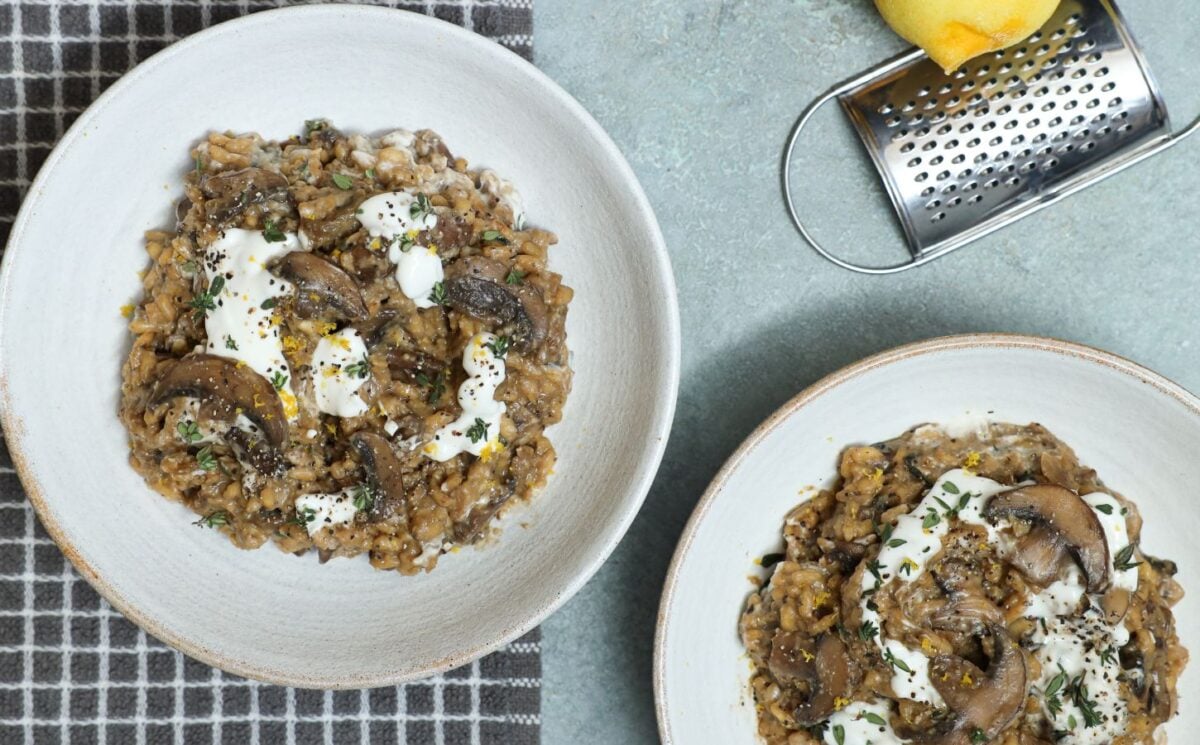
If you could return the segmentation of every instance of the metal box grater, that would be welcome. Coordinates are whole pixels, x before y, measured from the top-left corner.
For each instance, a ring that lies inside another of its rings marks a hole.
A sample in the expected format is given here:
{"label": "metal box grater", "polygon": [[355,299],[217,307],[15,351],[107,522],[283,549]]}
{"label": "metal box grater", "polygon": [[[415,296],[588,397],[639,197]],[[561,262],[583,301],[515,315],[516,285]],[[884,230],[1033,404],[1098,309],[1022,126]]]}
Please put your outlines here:
{"label": "metal box grater", "polygon": [[[799,232],[822,256],[845,268],[871,274],[893,273],[927,263],[1176,144],[1200,128],[1200,118],[1180,132],[1171,132],[1167,109],[1145,61],[1122,16],[1111,0],[1064,0],[1055,14],[1041,30],[1013,48],[981,56],[949,75],[917,49],[830,90],[811,104],[794,126],[784,157],[783,184],[788,209]],[[790,183],[791,160],[800,134],[816,110],[836,98],[848,116],[880,174],[906,235],[912,258],[892,267],[864,267],[837,257],[814,239],[795,210]]]}

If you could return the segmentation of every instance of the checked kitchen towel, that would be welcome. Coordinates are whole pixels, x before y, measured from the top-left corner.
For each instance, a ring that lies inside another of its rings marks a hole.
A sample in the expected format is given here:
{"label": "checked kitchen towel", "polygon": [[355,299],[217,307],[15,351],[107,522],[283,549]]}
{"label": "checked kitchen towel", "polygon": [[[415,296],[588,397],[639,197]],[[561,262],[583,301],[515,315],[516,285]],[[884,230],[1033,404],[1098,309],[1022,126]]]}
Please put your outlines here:
{"label": "checked kitchen towel", "polygon": [[[0,442],[0,743],[94,743],[152,745],[163,743],[297,743],[392,743],[442,745],[533,745],[540,741],[540,638],[537,631],[468,666],[415,684],[361,691],[309,691],[262,684],[227,674],[181,655],[144,633],[114,610],[78,576],[42,528],[23,493],[7,451]],[[0,246],[6,241],[25,190],[57,140],[92,100],[138,62],[186,35],[237,16],[286,4],[261,0],[0,0]],[[532,0],[436,0],[378,3],[432,15],[471,28],[529,58],[532,53]]]}

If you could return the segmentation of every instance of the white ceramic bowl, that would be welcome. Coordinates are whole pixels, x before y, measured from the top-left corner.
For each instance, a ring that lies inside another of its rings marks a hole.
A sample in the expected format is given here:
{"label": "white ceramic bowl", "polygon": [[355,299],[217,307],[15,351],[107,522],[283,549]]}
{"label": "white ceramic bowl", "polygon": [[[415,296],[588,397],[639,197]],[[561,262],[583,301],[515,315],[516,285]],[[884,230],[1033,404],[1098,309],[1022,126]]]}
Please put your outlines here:
{"label": "white ceramic bowl", "polygon": [[[914,425],[972,415],[1019,423],[1040,422],[1074,448],[1082,461],[1096,469],[1107,485],[1135,501],[1145,519],[1142,544],[1148,553],[1176,560],[1187,596],[1175,609],[1181,639],[1192,651],[1200,650],[1200,573],[1200,514],[1193,502],[1200,476],[1200,399],[1151,371],[1108,353],[1065,342],[1020,336],[974,335],[931,340],[886,352],[834,373],[798,395],[760,426],[725,464],[700,502],[686,528],[669,571],[658,620],[654,673],[660,731],[666,744],[757,744],[755,711],[748,685],[751,668],[737,632],[738,619],[751,588],[746,577],[760,574],[753,559],[780,549],[783,518],[801,500],[800,488],[833,484],[839,452],[849,444],[874,442],[898,435]],[[1165,729],[1175,742],[1200,727],[1200,711],[1187,705],[1200,688],[1200,664],[1192,663],[1180,683],[1183,711]]]}
{"label": "white ceramic bowl", "polygon": [[[42,169],[17,220],[0,277],[0,364],[5,430],[25,486],[46,527],[82,574],[116,607],[152,634],[196,658],[242,675],[305,687],[360,687],[404,681],[465,663],[530,630],[582,586],[620,539],[644,498],[664,448],[676,398],[679,346],[678,316],[672,275],[660,231],[635,177],[612,142],[580,105],[531,65],[482,37],[420,15],[377,8],[330,4],[261,13],[198,34],[158,54],[117,83],[79,119]],[[513,179],[526,200],[531,223],[555,229],[562,240],[550,263],[577,292],[568,323],[576,378],[563,423],[550,432],[561,458],[548,486],[528,507],[513,509],[499,539],[485,548],[447,556],[433,574],[412,578],[373,570],[364,558],[318,565],[314,556],[297,558],[270,548],[242,553],[222,537],[190,526],[189,513],[151,492],[128,466],[126,436],[116,417],[120,366],[129,344],[119,307],[139,295],[143,231],[169,225],[192,143],[211,129],[258,132],[282,139],[317,115],[358,131],[429,127],[441,133],[454,152]]]}

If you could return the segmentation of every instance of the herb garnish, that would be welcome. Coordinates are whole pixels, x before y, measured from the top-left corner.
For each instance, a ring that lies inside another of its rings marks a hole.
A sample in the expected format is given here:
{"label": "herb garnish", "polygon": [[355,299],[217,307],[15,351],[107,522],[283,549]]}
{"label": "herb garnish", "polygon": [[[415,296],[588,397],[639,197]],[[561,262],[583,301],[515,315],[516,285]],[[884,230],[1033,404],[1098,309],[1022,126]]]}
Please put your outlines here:
{"label": "herb garnish", "polygon": [[972,745],[983,745],[988,742],[988,737],[985,731],[977,727],[970,732],[970,738]]}
{"label": "herb garnish", "polygon": [[180,267],[183,272],[187,274],[193,274],[200,268],[194,259],[189,259],[180,264]]}
{"label": "herb garnish", "polygon": [[908,542],[904,539],[895,538],[887,541],[886,545],[889,547],[895,548],[907,543]]}
{"label": "herb garnish", "polygon": [[354,489],[353,496],[353,503],[357,511],[366,511],[371,509],[374,505],[375,497],[372,489],[367,484],[361,484]]}
{"label": "herb garnish", "polygon": [[484,346],[491,350],[495,356],[502,358],[506,356],[511,344],[510,336],[502,335],[496,337],[493,341],[486,343]]}
{"label": "herb garnish", "polygon": [[782,561],[786,558],[784,553],[770,553],[764,555],[760,560],[760,565],[764,568],[769,568]]}
{"label": "herb garnish", "polygon": [[187,443],[193,443],[199,441],[202,437],[196,422],[190,420],[186,421],[181,420],[177,425],[177,430],[182,439]]}
{"label": "herb garnish", "polygon": [[199,155],[194,156],[195,171],[198,176],[202,173],[204,168],[203,163]]}
{"label": "herb garnish", "polygon": [[1067,676],[1060,663],[1059,668],[1060,672],[1050,681],[1043,693],[1046,702],[1046,706],[1052,716],[1057,715],[1061,710],[1062,705],[1058,695],[1059,691],[1067,681]]}
{"label": "herb garnish", "polygon": [[369,362],[366,356],[360,361],[343,367],[343,371],[348,375],[352,377],[356,377],[361,379],[367,377],[369,373]]}
{"label": "herb garnish", "polygon": [[1073,702],[1083,715],[1085,727],[1089,728],[1100,725],[1103,719],[1096,710],[1097,703],[1089,697],[1087,687],[1084,683],[1084,673],[1075,678],[1071,685],[1071,697]]}
{"label": "herb garnish", "polygon": [[874,559],[868,562],[867,567],[868,571],[873,575],[877,582],[883,581],[880,572],[882,566],[878,561]]}
{"label": "herb garnish", "polygon": [[272,297],[264,300],[260,306],[261,309],[268,310],[273,309],[277,304],[277,298]]}
{"label": "herb garnish", "polygon": [[1114,510],[1113,506],[1109,504],[1099,504],[1094,506],[1095,509],[1107,515],[1112,515]]}
{"label": "herb garnish", "polygon": [[210,445],[206,445],[197,452],[196,457],[197,462],[200,468],[205,471],[213,471],[219,466]]}
{"label": "herb garnish", "polygon": [[289,380],[288,376],[283,375],[281,371],[275,371],[271,379],[272,384],[277,391],[282,390]]}
{"label": "herb garnish", "polygon": [[505,278],[505,283],[509,285],[522,285],[524,281],[525,273],[513,267]]}
{"label": "herb garnish", "polygon": [[472,443],[476,443],[486,438],[488,429],[490,425],[481,418],[477,417],[471,427],[467,430],[466,435]]}
{"label": "herb garnish", "polygon": [[338,173],[333,173],[331,178],[336,187],[343,190],[348,190],[352,188],[353,184],[353,180],[348,176]]}
{"label": "herb garnish", "polygon": [[858,631],[859,638],[863,641],[869,641],[877,635],[878,629],[872,621],[866,620],[861,625]]}
{"label": "herb garnish", "polygon": [[439,281],[435,283],[428,299],[436,305],[447,305],[448,301],[447,294],[445,289],[444,282]]}
{"label": "herb garnish", "polygon": [[960,494],[960,490],[955,483],[949,481],[945,481],[942,485],[943,490],[951,494],[956,495]]}
{"label": "herb garnish", "polygon": [[1129,544],[1115,555],[1114,560],[1114,566],[1117,571],[1124,571],[1139,566],[1142,562],[1132,560],[1136,544]]}
{"label": "herb garnish", "polygon": [[494,242],[498,242],[504,244],[508,244],[509,242],[500,231],[492,229],[481,232],[481,239],[485,241]]}
{"label": "herb garnish", "polygon": [[1115,647],[1109,646],[1101,652],[1101,662],[1104,664],[1113,664],[1117,660]]}
{"label": "herb garnish", "polygon": [[431,405],[437,402],[446,390],[446,375],[445,371],[440,371],[431,380],[424,372],[416,374],[416,379],[419,384],[430,389],[426,402]]}
{"label": "herb garnish", "polygon": [[314,132],[319,131],[325,128],[327,124],[325,120],[319,119],[315,119],[313,120],[306,120],[304,123],[306,135],[310,135]]}
{"label": "herb garnish", "polygon": [[872,712],[867,711],[862,713],[862,718],[872,724],[879,726],[886,726],[887,722],[884,718]]}
{"label": "herb garnish", "polygon": [[845,741],[845,733],[843,725],[837,724],[839,725],[834,725],[832,729],[837,745],[844,745]]}
{"label": "herb garnish", "polygon": [[230,520],[230,514],[223,510],[218,510],[203,517],[192,523],[193,525],[211,528],[229,524]]}
{"label": "herb garnish", "polygon": [[236,342],[232,337],[233,336],[227,334],[224,338],[224,343],[226,348],[234,351],[238,350],[238,346]]}
{"label": "herb garnish", "polygon": [[410,208],[410,217],[415,221],[421,220],[432,211],[432,206],[427,195],[421,193],[416,195],[415,199]]}
{"label": "herb garnish", "polygon": [[935,509],[929,506],[928,512],[923,520],[922,525],[923,529],[928,530],[940,523],[941,519]]}
{"label": "herb garnish", "polygon": [[895,668],[907,673],[912,674],[913,672],[909,666],[902,660],[896,658],[890,649],[885,649],[883,655],[884,660]]}
{"label": "herb garnish", "polygon": [[206,291],[201,293],[188,302],[190,306],[195,309],[195,313],[197,321],[205,319],[207,311],[216,309],[216,299],[224,287],[225,280],[223,275],[216,275],[211,281]]}
{"label": "herb garnish", "polygon": [[375,168],[370,168],[365,171],[365,175],[368,179],[375,180]]}
{"label": "herb garnish", "polygon": [[269,242],[281,242],[286,240],[286,235],[280,229],[274,220],[268,219],[264,221],[264,228],[262,231],[262,235],[265,241]]}

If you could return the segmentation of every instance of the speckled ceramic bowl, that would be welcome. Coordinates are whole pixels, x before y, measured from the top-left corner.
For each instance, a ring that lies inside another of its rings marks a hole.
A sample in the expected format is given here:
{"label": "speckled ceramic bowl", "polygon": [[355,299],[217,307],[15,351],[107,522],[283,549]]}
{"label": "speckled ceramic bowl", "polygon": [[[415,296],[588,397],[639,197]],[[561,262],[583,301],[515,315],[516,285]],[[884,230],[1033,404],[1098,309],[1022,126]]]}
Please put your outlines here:
{"label": "speckled ceramic bowl", "polygon": [[[4,428],[24,483],[43,522],[78,570],[115,606],[153,635],[208,663],[253,678],[312,687],[359,687],[404,681],[465,663],[532,628],[574,593],[607,557],[641,504],[663,452],[676,397],[679,347],[678,317],[672,275],[659,229],[635,177],[609,138],[576,102],[527,62],[481,37],[420,15],[371,7],[333,5],[297,7],[254,15],[198,34],[157,55],[121,80],[81,117],[43,167],[18,218],[0,276],[0,377]],[[212,127],[284,138],[318,115],[351,130],[432,127],[473,164],[491,166],[512,179],[525,196],[531,223],[552,227],[562,238],[551,264],[576,291],[568,326],[576,378],[563,423],[549,431],[561,458],[548,486],[531,504],[512,510],[493,544],[446,557],[433,574],[410,578],[372,570],[365,558],[318,565],[315,555],[295,558],[270,547],[243,553],[212,533],[191,526],[192,514],[152,493],[128,466],[126,436],[116,417],[120,366],[129,344],[119,307],[137,297],[145,259],[142,231],[170,225],[190,145]]]}
{"label": "speckled ceramic bowl", "polygon": [[[836,372],[798,395],[761,425],[731,457],[705,493],[686,528],[669,571],[658,619],[654,674],[660,732],[666,745],[758,743],[754,703],[748,684],[752,668],[738,634],[738,620],[752,587],[747,577],[761,575],[753,560],[780,548],[783,518],[801,499],[801,487],[832,485],[840,452],[846,445],[884,440],[923,422],[944,422],[969,415],[1019,423],[1040,422],[1077,451],[1081,461],[1096,469],[1106,484],[1136,502],[1145,520],[1142,543],[1148,553],[1178,561],[1179,579],[1188,594],[1174,610],[1182,643],[1195,653],[1200,650],[1200,543],[1200,513],[1193,504],[1200,478],[1200,399],[1151,371],[1113,355],[1071,343],[1023,336],[973,335],[930,340],[880,354]],[[1194,659],[1180,681],[1182,713],[1160,730],[1182,744],[1200,725],[1200,711],[1188,704],[1200,689],[1200,666]]]}

